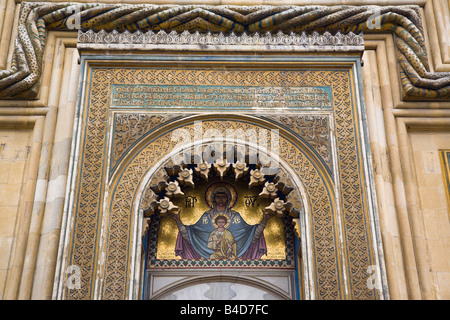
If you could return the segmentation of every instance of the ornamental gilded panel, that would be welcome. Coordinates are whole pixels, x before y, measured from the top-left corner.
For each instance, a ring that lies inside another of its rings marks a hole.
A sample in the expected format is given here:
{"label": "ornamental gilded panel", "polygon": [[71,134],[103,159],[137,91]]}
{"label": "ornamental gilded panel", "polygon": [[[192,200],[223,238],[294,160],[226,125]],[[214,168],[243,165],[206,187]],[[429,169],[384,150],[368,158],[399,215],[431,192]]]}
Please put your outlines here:
{"label": "ornamental gilded panel", "polygon": [[[310,240],[316,299],[376,299],[379,293],[367,287],[367,267],[375,264],[368,204],[368,194],[362,142],[361,115],[357,101],[354,74],[351,67],[334,67],[289,66],[271,67],[268,63],[245,67],[230,62],[218,64],[195,64],[187,60],[184,65],[161,65],[126,67],[113,65],[109,67],[88,65],[85,77],[87,85],[82,110],[79,162],[73,208],[74,221],[70,240],[67,264],[80,266],[83,279],[80,290],[66,290],[66,299],[88,299],[94,296],[96,276],[101,275],[97,295],[104,299],[123,299],[129,296],[129,282],[132,264],[131,257],[136,220],[136,192],[150,170],[174,149],[176,143],[170,137],[175,128],[185,129],[193,138],[195,121],[201,120],[204,130],[213,129],[223,133],[229,128],[247,130],[280,129],[279,151],[280,159],[289,166],[303,184],[309,202]],[[200,94],[204,91],[201,97],[191,97],[196,104],[188,107],[188,95]],[[278,101],[271,98],[274,94],[283,95]],[[241,103],[236,104],[237,94],[241,94]],[[258,100],[257,106],[245,102]],[[226,103],[229,109],[218,111]],[[308,97],[311,93],[314,98],[308,104]],[[255,109],[267,114],[258,116]],[[350,293],[344,294],[347,285]],[[275,111],[281,115],[269,115]],[[235,97],[226,96],[227,91]]]}

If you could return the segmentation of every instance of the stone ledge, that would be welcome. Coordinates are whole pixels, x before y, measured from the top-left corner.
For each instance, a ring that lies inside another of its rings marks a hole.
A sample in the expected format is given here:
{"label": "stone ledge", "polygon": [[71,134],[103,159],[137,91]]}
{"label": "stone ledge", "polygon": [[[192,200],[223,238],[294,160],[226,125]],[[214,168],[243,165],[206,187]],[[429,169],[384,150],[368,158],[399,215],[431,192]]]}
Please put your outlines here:
{"label": "stone ledge", "polygon": [[163,30],[156,32],[151,31],[143,32],[139,30],[133,33],[126,31],[121,33],[115,30],[108,32],[102,30],[98,32],[91,30],[85,31],[79,30],[77,48],[81,50],[85,49],[96,50],[106,49],[111,50],[154,50],[158,49],[187,50],[210,50],[215,48],[220,50],[265,51],[328,52],[351,52],[364,50],[364,41],[362,33],[356,34],[352,32],[345,34],[338,32],[334,35],[328,32],[321,34],[317,32],[297,34],[293,33],[285,34],[280,31],[274,34],[268,32],[262,35],[258,33],[250,34],[245,33],[239,34],[232,32],[228,34],[222,33],[201,33],[197,31],[193,33],[186,31],[179,33],[175,31],[168,33]]}

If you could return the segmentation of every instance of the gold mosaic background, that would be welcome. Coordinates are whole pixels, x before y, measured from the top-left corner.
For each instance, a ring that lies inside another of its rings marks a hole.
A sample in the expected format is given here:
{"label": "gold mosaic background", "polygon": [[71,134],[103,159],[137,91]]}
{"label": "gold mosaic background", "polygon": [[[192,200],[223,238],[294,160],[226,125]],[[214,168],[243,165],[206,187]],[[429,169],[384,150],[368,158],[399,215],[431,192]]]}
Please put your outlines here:
{"label": "gold mosaic background", "polygon": [[[239,180],[237,183],[231,182],[236,188],[238,193],[238,199],[235,206],[231,209],[240,213],[244,220],[251,225],[260,223],[262,219],[262,214],[261,210],[272,203],[269,199],[261,199],[256,201],[254,206],[249,207],[245,205],[245,196],[257,196],[262,190],[262,188],[256,187],[248,188],[248,183]],[[193,207],[185,207],[185,199],[184,197],[171,201],[181,209],[181,221],[186,225],[195,224],[205,211],[210,209],[204,200],[204,195],[208,185],[218,179],[210,179],[205,183],[196,185],[196,188],[188,188],[184,189],[185,195],[196,197],[197,201]],[[284,229],[284,224],[280,217],[274,217],[267,221],[264,231],[264,235],[267,247],[267,255],[263,255],[260,259],[286,259],[286,249]],[[157,259],[180,259],[180,257],[176,257],[174,251],[176,241],[178,233],[178,229],[174,220],[168,217],[162,217],[158,236]]]}

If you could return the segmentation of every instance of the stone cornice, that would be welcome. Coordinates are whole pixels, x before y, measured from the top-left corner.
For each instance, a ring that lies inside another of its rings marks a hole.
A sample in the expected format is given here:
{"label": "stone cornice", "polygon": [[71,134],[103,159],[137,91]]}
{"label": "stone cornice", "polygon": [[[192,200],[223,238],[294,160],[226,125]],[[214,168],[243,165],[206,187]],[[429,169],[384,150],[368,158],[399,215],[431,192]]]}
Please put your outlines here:
{"label": "stone cornice", "polygon": [[176,30],[179,34],[184,31],[205,33],[210,32],[214,33],[257,34],[263,35],[268,32],[276,35],[281,31],[286,35],[316,32],[343,33],[381,33],[390,32],[394,35],[401,82],[403,99],[438,100],[450,98],[450,72],[430,72],[419,7],[415,6],[349,6],[345,5],[331,6],[295,6],[291,5],[275,6],[185,5],[121,4],[22,2],[11,68],[0,71],[0,98],[35,98],[39,90],[39,81],[42,71],[42,62],[47,30],[71,30],[75,27],[86,33],[89,30],[111,32],[115,30],[119,33],[126,31],[131,33],[164,30],[165,34]]}
{"label": "stone cornice", "polygon": [[292,33],[286,34],[280,31],[274,35],[269,32],[262,34],[257,33],[251,34],[243,33],[238,35],[233,32],[229,34],[220,33],[201,33],[197,31],[191,33],[186,30],[181,33],[174,31],[168,33],[163,30],[155,32],[151,30],[144,32],[139,30],[133,33],[127,30],[121,33],[115,30],[108,32],[102,30],[98,32],[91,30],[85,31],[79,30],[77,47],[81,49],[131,50],[177,49],[182,50],[190,49],[197,50],[209,50],[213,49],[226,50],[278,51],[315,52],[339,52],[364,51],[364,40],[361,32],[358,36],[352,32],[345,34],[338,32],[334,35],[328,32],[321,34],[314,32],[310,34],[303,33],[299,34]]}

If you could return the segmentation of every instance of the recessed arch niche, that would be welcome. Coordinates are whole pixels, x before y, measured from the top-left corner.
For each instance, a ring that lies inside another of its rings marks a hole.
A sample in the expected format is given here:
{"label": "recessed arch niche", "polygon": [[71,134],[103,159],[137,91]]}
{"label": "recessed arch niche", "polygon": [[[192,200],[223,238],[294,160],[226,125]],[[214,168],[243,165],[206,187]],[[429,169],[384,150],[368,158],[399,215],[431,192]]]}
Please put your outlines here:
{"label": "recessed arch niche", "polygon": [[[104,298],[114,291],[114,278],[121,266],[127,279],[124,283],[133,283],[135,286],[124,286],[128,296],[136,298],[142,297],[145,266],[142,257],[143,237],[148,231],[144,223],[144,210],[149,207],[154,199],[154,192],[149,192],[153,184],[165,179],[166,169],[172,165],[173,156],[180,153],[188,144],[178,144],[178,140],[173,141],[173,132],[179,128],[190,134],[191,141],[195,141],[195,126],[201,124],[204,133],[210,128],[225,135],[227,129],[245,132],[258,132],[263,129],[277,130],[278,147],[277,156],[279,167],[278,175],[284,184],[295,190],[291,195],[296,197],[288,207],[300,218],[299,236],[302,240],[302,254],[304,258],[301,267],[303,271],[300,279],[293,280],[290,288],[291,298],[295,298],[295,288],[301,280],[302,289],[306,289],[310,295],[317,291],[318,281],[330,281],[331,279],[320,280],[323,276],[331,278],[337,287],[342,273],[337,251],[337,229],[335,215],[335,201],[334,188],[330,171],[315,150],[303,139],[273,122],[251,116],[237,116],[223,114],[219,116],[190,116],[172,121],[145,135],[131,147],[112,173],[108,205],[103,249],[107,258],[103,271],[105,281],[101,289]],[[237,137],[223,142],[239,146],[247,146],[249,150],[258,148],[257,141],[247,137]],[[264,263],[258,265],[253,262],[247,266],[248,277],[252,277],[252,271],[260,274],[264,269]],[[216,273],[220,268],[220,264],[209,269],[203,261],[196,265]],[[217,140],[206,137],[192,144],[199,143],[205,145]],[[184,270],[195,273],[196,268],[186,263]],[[270,156],[271,150],[259,147],[259,150]],[[287,268],[296,269],[296,261],[291,261]],[[286,271],[286,266],[281,263],[279,270]],[[331,256],[322,251],[333,249]],[[297,252],[290,258],[298,259]],[[256,286],[260,281],[253,278]],[[198,284],[205,281],[197,279]],[[267,277],[267,272],[261,276]],[[186,281],[193,281],[188,277]],[[265,185],[260,185],[261,190]],[[116,229],[121,228],[122,232]]]}

